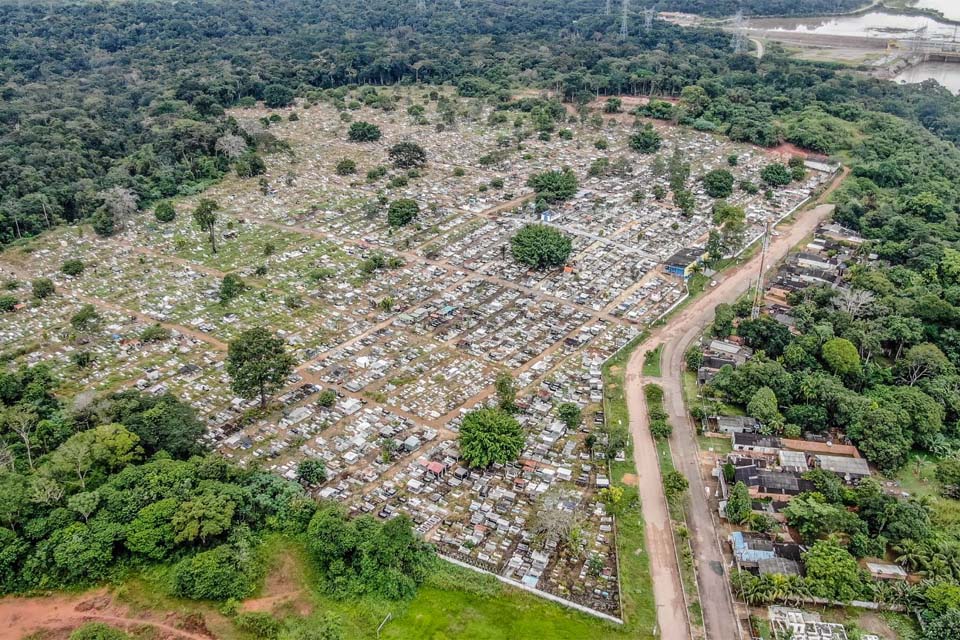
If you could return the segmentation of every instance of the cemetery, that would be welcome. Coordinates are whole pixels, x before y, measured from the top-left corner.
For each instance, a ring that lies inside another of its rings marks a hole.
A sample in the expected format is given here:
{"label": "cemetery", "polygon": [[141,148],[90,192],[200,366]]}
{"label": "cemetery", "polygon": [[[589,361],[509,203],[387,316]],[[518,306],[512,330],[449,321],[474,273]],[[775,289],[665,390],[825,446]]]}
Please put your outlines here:
{"label": "cemetery", "polygon": [[[113,237],[101,238],[87,227],[63,226],[0,253],[0,277],[22,304],[2,317],[0,348],[12,365],[47,362],[68,388],[109,392],[133,387],[152,394],[171,392],[193,405],[207,423],[209,446],[244,464],[255,463],[293,480],[301,460],[323,460],[328,479],[312,488],[314,494],[384,518],[405,512],[443,555],[615,617],[620,613],[615,523],[603,490],[610,487],[602,427],[602,363],[687,296],[685,276],[667,272],[663,263],[679,251],[707,246],[715,203],[700,177],[714,169],[729,169],[737,183],[761,185],[763,167],[789,157],[656,120],[663,143],[658,154],[640,154],[628,146],[633,124],[622,116],[567,113],[547,129],[527,110],[496,109],[483,101],[410,87],[378,90],[389,109],[361,106],[357,90],[343,100],[302,103],[283,109],[245,108],[232,112],[241,128],[267,149],[265,174],[251,178],[230,177],[200,193],[174,199],[175,220],[161,224],[149,210],[125,219]],[[518,461],[473,469],[461,460],[457,442],[461,419],[470,409],[495,403],[494,380],[500,372],[509,372],[517,387],[516,416],[527,437]],[[232,393],[225,363],[228,341],[250,327],[264,326],[283,339],[298,365],[267,411]],[[735,189],[726,200],[746,212],[742,244],[761,236],[767,223],[782,219],[833,177],[828,173],[809,169],[790,184],[772,189]],[[563,267],[535,271],[512,258],[512,235],[531,222],[558,229],[573,243]],[[531,175],[568,166],[580,182],[571,198],[545,204],[527,183]],[[683,211],[671,199],[665,160],[673,156],[686,163],[693,210]],[[388,149],[407,140],[426,150],[426,163],[412,168],[393,166]],[[201,230],[190,215],[203,197],[219,205],[214,231]],[[373,123],[383,134],[377,142],[350,142],[346,133],[352,120]],[[409,224],[393,225],[387,216],[390,202],[413,200],[419,210]],[[584,411],[580,425],[565,424],[556,413],[560,403],[573,403]],[[43,300],[31,298],[31,280],[49,277],[56,292]],[[69,258],[83,262],[82,273],[66,276],[61,267]],[[72,322],[86,305],[96,312],[93,322]],[[230,275],[243,284],[228,296],[222,282]],[[147,341],[145,330],[159,323],[167,331]],[[336,170],[344,159],[353,161],[354,173]]]}

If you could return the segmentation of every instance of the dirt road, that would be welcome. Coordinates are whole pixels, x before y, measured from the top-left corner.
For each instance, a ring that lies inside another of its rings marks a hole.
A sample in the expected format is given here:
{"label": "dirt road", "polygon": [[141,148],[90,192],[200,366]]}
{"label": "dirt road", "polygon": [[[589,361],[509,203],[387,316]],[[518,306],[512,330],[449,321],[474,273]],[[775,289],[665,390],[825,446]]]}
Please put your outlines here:
{"label": "dirt road", "polygon": [[72,630],[88,622],[99,622],[129,630],[152,629],[153,637],[159,640],[212,640],[215,636],[207,629],[202,617],[182,616],[178,614],[131,614],[127,608],[117,603],[105,588],[77,595],[65,594],[23,598],[8,597],[0,600],[0,636],[14,640],[25,638],[41,631]]}
{"label": "dirt road", "polygon": [[[659,624],[665,640],[678,640],[688,637],[682,591],[668,515],[653,441],[647,426],[647,416],[642,389],[646,381],[641,375],[645,354],[662,344],[661,366],[663,377],[653,380],[664,388],[664,403],[674,429],[671,445],[675,465],[687,478],[690,484],[688,523],[693,544],[705,626],[708,640],[730,640],[741,637],[730,596],[720,543],[717,537],[712,506],[700,474],[696,430],[684,406],[682,375],[685,350],[711,321],[717,304],[734,301],[751,287],[757,275],[760,253],[723,276],[719,284],[681,311],[666,324],[652,332],[649,338],[634,351],[627,365],[626,380],[630,426],[635,445],[634,451],[647,534]],[[770,242],[766,265],[771,268],[833,211],[833,205],[821,205],[798,214],[798,220]]]}

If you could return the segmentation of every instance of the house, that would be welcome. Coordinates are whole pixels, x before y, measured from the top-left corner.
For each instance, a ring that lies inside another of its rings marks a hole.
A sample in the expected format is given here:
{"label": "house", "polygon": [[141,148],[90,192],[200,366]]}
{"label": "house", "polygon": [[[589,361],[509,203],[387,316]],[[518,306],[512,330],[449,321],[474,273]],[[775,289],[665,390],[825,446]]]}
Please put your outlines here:
{"label": "house", "polygon": [[706,423],[705,427],[708,431],[727,434],[740,433],[752,433],[757,431],[760,425],[758,420],[754,418],[745,416],[710,416],[705,419]]}
{"label": "house", "polygon": [[782,447],[780,438],[773,436],[766,436],[755,433],[731,433],[733,450],[757,453],[768,455],[776,455]]}
{"label": "house", "polygon": [[703,261],[706,255],[705,250],[699,247],[694,247],[682,249],[669,258],[665,263],[665,271],[670,274],[683,278],[689,278]]}
{"label": "house", "polygon": [[812,458],[816,467],[836,474],[842,477],[846,483],[852,484],[871,475],[869,467],[865,459],[859,458],[846,457],[829,455],[813,455]]}
{"label": "house", "polygon": [[905,570],[898,565],[892,564],[882,563],[866,562],[865,564],[867,569],[873,578],[879,580],[907,580],[907,574]]}

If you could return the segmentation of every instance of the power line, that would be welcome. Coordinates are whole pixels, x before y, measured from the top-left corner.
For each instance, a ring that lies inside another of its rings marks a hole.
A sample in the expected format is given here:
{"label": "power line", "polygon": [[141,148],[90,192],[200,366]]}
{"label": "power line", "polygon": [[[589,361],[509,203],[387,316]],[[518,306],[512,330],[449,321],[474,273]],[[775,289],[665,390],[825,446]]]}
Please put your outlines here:
{"label": "power line", "polygon": [[629,0],[622,0],[621,22],[620,31],[620,39],[625,40],[628,36],[628,22],[629,4]]}

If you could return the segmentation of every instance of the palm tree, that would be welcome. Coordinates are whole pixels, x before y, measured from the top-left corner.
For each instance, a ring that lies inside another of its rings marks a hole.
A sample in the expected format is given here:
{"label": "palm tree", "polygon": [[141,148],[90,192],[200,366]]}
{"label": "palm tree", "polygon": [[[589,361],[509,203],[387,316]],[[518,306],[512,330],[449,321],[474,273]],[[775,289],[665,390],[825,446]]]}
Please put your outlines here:
{"label": "palm tree", "polygon": [[929,548],[925,545],[910,539],[906,539],[893,548],[897,552],[896,562],[906,567],[911,571],[920,571],[926,568],[929,562]]}

